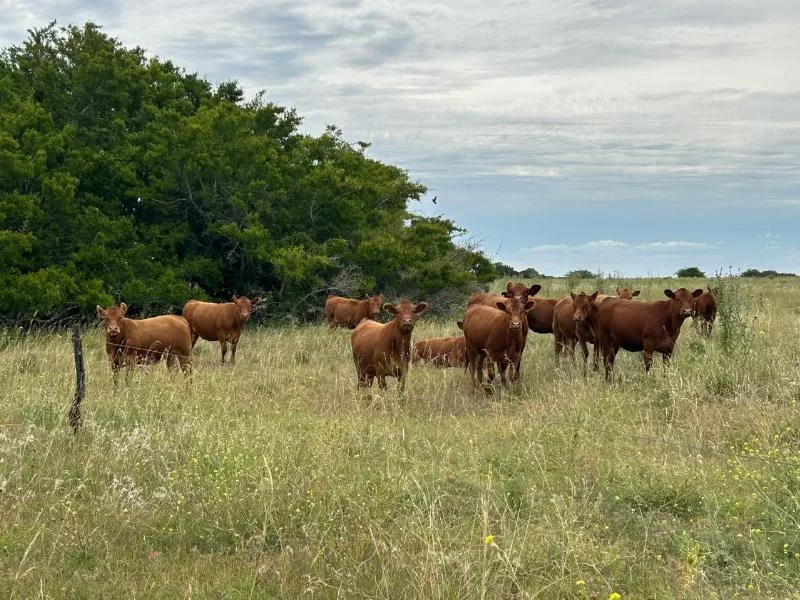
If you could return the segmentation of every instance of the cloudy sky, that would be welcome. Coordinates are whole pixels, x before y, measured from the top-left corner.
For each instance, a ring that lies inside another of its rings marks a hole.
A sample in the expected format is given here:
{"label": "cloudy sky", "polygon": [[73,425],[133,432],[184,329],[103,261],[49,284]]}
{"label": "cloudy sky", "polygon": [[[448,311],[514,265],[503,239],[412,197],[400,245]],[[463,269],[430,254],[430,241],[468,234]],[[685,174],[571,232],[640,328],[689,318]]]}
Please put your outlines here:
{"label": "cloudy sky", "polygon": [[431,190],[415,211],[453,218],[492,257],[520,268],[532,266],[550,275],[581,267],[626,275],[669,275],[681,266],[699,266],[708,272],[754,267],[800,272],[800,4],[797,0],[679,0],[656,2],[633,0],[432,1],[428,0],[208,1],[101,0],[31,1],[0,0],[0,46],[22,42],[28,29],[55,19],[61,24],[94,21],[126,45],[141,47],[216,82],[237,78],[249,95],[263,88],[271,100],[298,108],[307,130],[318,135],[329,122],[342,128],[347,139],[371,141],[370,156],[402,166]]}

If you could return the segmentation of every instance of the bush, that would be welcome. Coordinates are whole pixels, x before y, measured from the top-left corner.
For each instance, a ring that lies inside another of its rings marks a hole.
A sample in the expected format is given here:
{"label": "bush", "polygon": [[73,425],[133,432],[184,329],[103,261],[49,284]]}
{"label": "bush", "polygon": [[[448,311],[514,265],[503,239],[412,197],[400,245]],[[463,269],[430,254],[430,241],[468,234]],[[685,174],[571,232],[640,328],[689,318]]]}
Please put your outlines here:
{"label": "bush", "polygon": [[697,267],[687,267],[680,269],[676,272],[676,276],[680,278],[701,278],[705,277],[705,273]]}

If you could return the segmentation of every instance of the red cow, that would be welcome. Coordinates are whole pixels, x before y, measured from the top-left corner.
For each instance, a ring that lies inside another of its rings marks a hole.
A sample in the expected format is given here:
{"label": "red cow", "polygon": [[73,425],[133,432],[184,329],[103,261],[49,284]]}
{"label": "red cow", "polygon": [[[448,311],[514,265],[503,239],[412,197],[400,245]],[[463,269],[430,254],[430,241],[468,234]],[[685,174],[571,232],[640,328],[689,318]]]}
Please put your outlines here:
{"label": "red cow", "polygon": [[125,365],[127,379],[135,364],[157,363],[164,357],[169,369],[174,368],[176,360],[187,379],[191,379],[191,364],[192,342],[190,324],[182,317],[174,315],[164,315],[143,319],[130,319],[125,317],[128,306],[122,302],[118,307],[114,306],[104,309],[100,306],[96,307],[97,316],[101,319],[106,338],[106,350],[111,367],[115,386],[119,370]]}
{"label": "red cow", "polygon": [[584,375],[586,371],[586,365],[588,357],[588,348],[587,343],[593,344],[595,357],[594,365],[597,369],[599,349],[595,339],[595,321],[597,310],[596,299],[599,293],[595,291],[592,295],[586,295],[583,291],[578,295],[572,293],[558,301],[554,311],[553,329],[555,346],[555,352],[557,360],[568,352],[572,355],[574,364],[574,350],[576,342],[580,345],[583,353]]}
{"label": "red cow", "polygon": [[653,352],[658,351],[663,355],[665,363],[669,360],[680,332],[683,321],[692,314],[693,299],[702,294],[702,290],[688,291],[683,287],[674,292],[669,289],[663,291],[669,300],[640,303],[626,300],[609,298],[598,305],[596,333],[603,355],[606,379],[610,378],[616,354],[620,348],[633,352],[643,351],[645,370],[649,372],[652,362]]}
{"label": "red cow", "polygon": [[622,299],[631,300],[636,297],[640,295],[640,290],[636,290],[632,292],[627,289],[629,288],[623,288],[617,287],[616,292],[617,296]]}
{"label": "red cow", "polygon": [[219,341],[221,348],[221,363],[224,364],[229,342],[231,346],[231,363],[235,362],[237,347],[242,331],[251,315],[252,307],[258,303],[258,299],[251,300],[244,296],[238,297],[234,295],[231,302],[218,304],[194,300],[190,300],[184,305],[182,313],[184,318],[189,322],[192,330],[192,346],[196,345],[196,340],[200,337],[208,341]]}
{"label": "red cow", "polygon": [[466,351],[464,335],[453,337],[440,337],[419,341],[414,344],[414,348],[412,360],[415,364],[422,361],[429,362],[435,366],[450,367],[465,365]]}
{"label": "red cow", "polygon": [[377,376],[379,389],[387,388],[385,377],[390,376],[399,378],[399,392],[403,391],[410,361],[411,347],[411,335],[418,315],[425,311],[428,306],[425,302],[414,304],[406,299],[395,305],[384,303],[383,310],[395,317],[385,325],[368,319],[362,320],[354,330],[351,336],[351,345],[358,378],[358,387],[370,387]]}
{"label": "red cow", "polygon": [[711,336],[714,322],[717,312],[717,307],[715,297],[711,288],[707,286],[707,291],[702,292],[702,294],[694,299],[694,302],[692,315],[694,324],[699,330],[701,334],[707,337]]}
{"label": "red cow", "polygon": [[331,295],[326,298],[325,307],[326,321],[330,330],[339,327],[354,329],[362,319],[370,319],[378,321],[384,296],[380,295],[369,296],[358,300]]}
{"label": "red cow", "polygon": [[467,309],[462,324],[466,343],[467,361],[474,387],[480,387],[483,380],[483,364],[486,357],[495,364],[500,373],[502,386],[507,387],[506,370],[511,364],[511,380],[515,378],[515,371],[524,350],[527,324],[525,312],[534,307],[534,300],[528,300],[524,305],[516,296],[501,302],[496,302],[496,309],[476,303]]}

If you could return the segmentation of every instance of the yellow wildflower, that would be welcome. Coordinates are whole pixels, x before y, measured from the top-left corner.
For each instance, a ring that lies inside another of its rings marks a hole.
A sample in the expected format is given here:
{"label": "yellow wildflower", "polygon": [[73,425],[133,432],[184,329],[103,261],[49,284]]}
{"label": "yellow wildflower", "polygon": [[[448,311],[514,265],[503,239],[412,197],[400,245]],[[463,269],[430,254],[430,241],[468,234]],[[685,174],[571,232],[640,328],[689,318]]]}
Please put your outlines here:
{"label": "yellow wildflower", "polygon": [[489,545],[493,544],[493,535],[489,534],[483,537],[484,544]]}

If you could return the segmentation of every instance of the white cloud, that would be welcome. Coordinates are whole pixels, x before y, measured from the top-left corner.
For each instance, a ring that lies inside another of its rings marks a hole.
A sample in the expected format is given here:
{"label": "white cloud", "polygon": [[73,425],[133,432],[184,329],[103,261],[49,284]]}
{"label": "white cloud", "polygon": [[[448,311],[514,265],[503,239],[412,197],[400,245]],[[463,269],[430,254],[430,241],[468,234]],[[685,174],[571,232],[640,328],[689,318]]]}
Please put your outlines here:
{"label": "white cloud", "polygon": [[715,248],[717,244],[705,242],[671,241],[634,244],[616,240],[595,240],[576,245],[560,244],[545,244],[522,249],[528,252],[568,252],[573,253],[590,251],[615,253],[622,250],[636,250],[650,252],[693,250]]}

